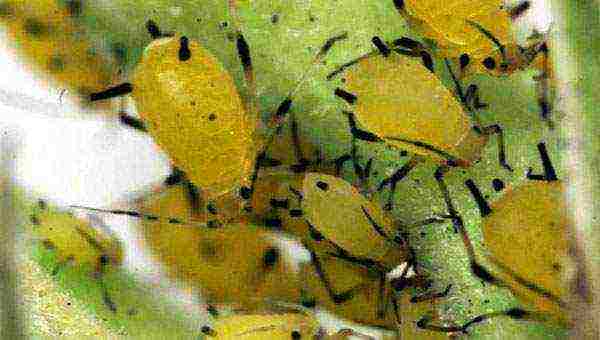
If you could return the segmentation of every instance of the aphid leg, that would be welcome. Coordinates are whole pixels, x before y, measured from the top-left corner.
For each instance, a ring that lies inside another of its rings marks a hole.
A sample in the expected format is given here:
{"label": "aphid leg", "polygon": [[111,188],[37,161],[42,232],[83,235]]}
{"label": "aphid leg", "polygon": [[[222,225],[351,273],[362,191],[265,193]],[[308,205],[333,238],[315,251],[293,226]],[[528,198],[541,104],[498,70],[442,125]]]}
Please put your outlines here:
{"label": "aphid leg", "polygon": [[[455,208],[453,203],[447,186],[444,180],[444,176],[451,168],[447,165],[441,165],[435,170],[434,177],[443,196],[448,212],[448,216],[452,220],[454,227],[455,232],[459,232],[464,229],[464,225],[461,217],[458,212]],[[473,253],[473,248],[471,244],[470,240],[468,240],[468,247],[469,253]]]}
{"label": "aphid leg", "polygon": [[469,85],[465,94],[465,102],[469,105],[472,110],[478,110],[483,109],[488,107],[488,104],[486,103],[481,102],[480,99],[477,85],[473,84],[472,84],[470,85]]}
{"label": "aphid leg", "polygon": [[447,69],[450,75],[455,86],[456,92],[462,104],[466,107],[471,111],[471,108],[468,103],[467,100],[465,93],[460,82],[456,76],[447,58],[445,58],[444,61]]}
{"label": "aphid leg", "polygon": [[497,136],[498,150],[498,156],[499,164],[503,167],[509,171],[513,171],[512,167],[507,163],[506,158],[505,148],[504,137],[503,131],[500,125],[496,124],[486,126],[480,129],[476,127],[474,128],[483,134],[483,135],[490,136],[495,134]]}
{"label": "aphid leg", "polygon": [[342,172],[344,167],[344,164],[348,161],[352,160],[352,156],[349,154],[344,154],[334,160],[335,164],[335,173],[336,177],[341,177]]}
{"label": "aphid leg", "polygon": [[507,310],[488,313],[480,315],[470,320],[461,326],[453,326],[447,327],[430,324],[432,318],[428,317],[424,317],[418,321],[417,326],[420,328],[436,331],[445,332],[461,332],[467,334],[468,332],[468,328],[474,324],[483,322],[484,321],[496,317],[506,316],[518,320],[545,321],[548,319],[544,314],[525,310],[518,308],[512,308]]}
{"label": "aphid leg", "polygon": [[95,101],[104,100],[122,96],[130,93],[134,90],[132,84],[128,83],[123,83],[112,87],[100,92],[90,94],[90,101],[94,102]]}
{"label": "aphid leg", "polygon": [[482,26],[478,23],[470,20],[466,20],[466,22],[470,25],[474,27],[482,34],[491,41],[498,47],[501,54],[503,60],[502,63],[506,65],[508,64],[508,59],[506,53],[506,47],[488,30]]}
{"label": "aphid leg", "polygon": [[554,129],[554,123],[551,118],[552,110],[552,105],[549,96],[549,85],[551,74],[551,69],[548,46],[546,42],[542,42],[539,46],[535,46],[538,53],[542,53],[542,65],[540,73],[533,78],[536,82],[536,91],[538,104],[540,108],[540,118],[548,123],[549,128]]}
{"label": "aphid leg", "polygon": [[359,285],[341,293],[337,293],[334,289],[332,284],[324,270],[321,263],[320,259],[314,251],[309,249],[309,251],[311,254],[311,261],[319,278],[323,284],[330,297],[334,303],[339,304],[343,303],[347,301],[351,300],[356,292],[363,288],[363,286]]}
{"label": "aphid leg", "polygon": [[170,37],[174,35],[171,33],[163,33],[158,26],[153,20],[148,20],[146,23],[146,28],[149,34],[153,40],[159,39],[161,38]]}
{"label": "aphid leg", "polygon": [[298,125],[295,114],[293,111],[289,113],[290,127],[291,132],[294,151],[296,158],[298,163],[291,166],[292,171],[299,173],[306,171],[308,166],[310,165],[310,161],[306,158],[304,156],[301,146]]}
{"label": "aphid leg", "polygon": [[416,303],[435,300],[446,297],[449,293],[450,290],[452,286],[450,283],[443,291],[439,292],[427,292],[423,294],[417,295],[412,297],[410,300],[411,303]]}
{"label": "aphid leg", "polygon": [[365,141],[372,142],[382,142],[384,141],[374,134],[365,130],[360,129],[357,127],[356,120],[355,116],[353,112],[346,111],[342,111],[348,118],[350,128],[350,132],[354,138]]}
{"label": "aphid leg", "polygon": [[529,1],[521,1],[521,2],[512,7],[508,9],[508,12],[510,17],[513,21],[517,19],[523,15],[531,6],[531,2]]}
{"label": "aphid leg", "polygon": [[424,66],[431,72],[434,73],[434,65],[433,60],[431,56],[427,51],[423,44],[415,40],[411,39],[407,37],[404,37],[394,40],[393,45],[400,48],[394,48],[394,52],[404,55],[415,57],[420,57]]}
{"label": "aphid leg", "polygon": [[527,178],[533,180],[555,181],[558,180],[556,173],[549,156],[546,148],[545,143],[541,142],[537,146],[540,156],[544,170],[544,175],[532,174],[533,169],[530,167],[527,172]]}
{"label": "aphid leg", "polygon": [[147,129],[144,122],[141,119],[133,117],[127,114],[126,109],[126,98],[122,96],[120,102],[119,117],[120,123],[131,128],[140,132],[146,133]]}
{"label": "aphid leg", "polygon": [[119,113],[119,119],[122,124],[129,127],[141,132],[147,132],[147,128],[142,120],[128,115],[126,112],[122,111],[120,112]]}
{"label": "aphid leg", "polygon": [[383,180],[379,185],[377,191],[381,191],[384,188],[389,185],[390,189],[388,196],[387,202],[384,207],[385,210],[393,210],[393,205],[394,197],[397,185],[397,183],[403,179],[414,167],[420,163],[420,157],[416,156],[412,156],[410,160],[397,170],[389,177]]}

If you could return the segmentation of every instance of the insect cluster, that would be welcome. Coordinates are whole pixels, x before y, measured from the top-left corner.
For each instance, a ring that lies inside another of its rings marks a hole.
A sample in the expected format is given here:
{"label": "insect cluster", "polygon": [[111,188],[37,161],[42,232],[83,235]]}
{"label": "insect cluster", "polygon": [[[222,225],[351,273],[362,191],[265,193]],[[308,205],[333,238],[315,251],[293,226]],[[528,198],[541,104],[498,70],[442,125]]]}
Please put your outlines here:
{"label": "insect cluster", "polygon": [[[210,38],[198,39],[151,15],[136,23],[150,39],[123,83],[106,85],[106,73],[99,72],[95,59],[62,62],[63,69],[74,63],[74,73],[53,72],[48,66],[53,57],[29,53],[41,42],[54,47],[58,38],[68,50],[79,51],[69,27],[86,13],[83,1],[43,2],[34,21],[22,2],[2,1],[0,17],[32,60],[70,87],[90,89],[89,102],[103,102],[130,95],[139,114],[120,110],[120,122],[150,136],[172,161],[172,174],[150,193],[138,199],[131,210],[105,210],[92,207],[70,207],[135,217],[151,253],[165,266],[167,276],[200,290],[214,322],[202,326],[196,335],[219,339],[287,339],[371,337],[346,328],[330,334],[320,327],[312,309],[324,309],[343,319],[393,332],[400,338],[444,338],[469,334],[489,320],[503,319],[554,324],[567,328],[571,325],[566,308],[566,280],[570,267],[566,238],[571,224],[566,211],[565,186],[557,173],[556,136],[550,91],[553,85],[546,37],[534,36],[526,47],[517,44],[511,26],[528,9],[529,1],[509,8],[500,1],[448,2],[387,0],[386,10],[398,26],[403,18],[409,27],[405,35],[387,37],[373,33],[367,39],[353,30],[329,31],[294,72],[295,80],[276,85],[270,98],[267,75],[280,72],[267,67],[281,61],[264,57],[250,15],[262,7],[232,0],[220,5],[227,19],[218,28],[227,32],[219,48]],[[42,201],[32,216],[33,230],[45,247],[56,253],[57,271],[67,265],[92,265],[94,277],[103,288],[107,267],[120,267],[123,257],[121,244],[109,234],[62,213],[50,214]],[[512,305],[454,317],[443,311],[464,281],[435,273],[441,270],[418,239],[426,230],[461,246],[465,265],[458,269],[477,283],[508,288],[517,297]],[[502,124],[505,116],[523,115],[516,109],[505,115],[493,113],[507,109],[485,91],[495,91],[478,77],[497,85],[509,82],[508,75],[536,71],[533,104],[517,124]],[[321,109],[336,120],[329,127],[309,127],[316,118],[301,111],[313,110],[306,94],[322,96],[331,109]],[[311,255],[296,268],[276,240],[281,235],[295,237]],[[268,25],[278,26],[304,12],[292,5],[285,14],[272,13]],[[114,314],[122,309],[109,290],[102,288],[103,305]],[[333,129],[341,137],[333,148],[318,135],[321,129]],[[495,198],[491,204],[476,184],[492,183]],[[412,215],[407,207],[411,196],[421,203]],[[484,247],[478,246],[472,234],[483,234]],[[222,57],[225,49],[234,49],[233,57]],[[349,42],[360,44],[360,53],[354,52]],[[424,188],[407,188],[422,180]],[[235,309],[235,314],[222,315],[226,308]]]}

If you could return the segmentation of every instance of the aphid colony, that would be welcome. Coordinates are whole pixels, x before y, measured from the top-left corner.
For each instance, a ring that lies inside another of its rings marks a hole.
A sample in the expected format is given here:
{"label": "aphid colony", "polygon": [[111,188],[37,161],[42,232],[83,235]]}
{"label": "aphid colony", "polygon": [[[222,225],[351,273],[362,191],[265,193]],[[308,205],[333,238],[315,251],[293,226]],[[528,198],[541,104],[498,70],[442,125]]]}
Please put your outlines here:
{"label": "aphid colony", "polygon": [[[261,111],[253,65],[256,52],[245,36],[236,1],[228,1],[234,40],[245,81],[245,90],[238,89],[222,63],[199,42],[177,33],[170,33],[150,20],[143,24],[154,41],[148,45],[129,81],[89,95],[93,102],[131,94],[141,118],[120,112],[121,122],[149,134],[172,161],[173,171],[155,192],[139,199],[135,210],[84,209],[139,217],[140,229],[155,258],[165,265],[167,275],[201,291],[214,323],[202,326],[198,335],[219,339],[285,339],[370,337],[348,329],[329,334],[321,328],[311,309],[321,307],[344,319],[396,332],[400,338],[443,338],[466,333],[484,321],[496,316],[568,325],[565,276],[569,268],[566,239],[570,224],[565,207],[564,184],[559,180],[544,142],[538,144],[544,175],[528,172],[526,182],[506,188],[498,178],[493,186],[504,194],[489,205],[472,178],[464,183],[481,212],[481,228],[492,268],[480,262],[462,217],[444,176],[459,167],[468,172],[485,154],[490,135],[497,136],[497,173],[517,176],[514,167],[509,164],[511,145],[505,145],[504,129],[499,123],[484,124],[480,111],[488,107],[475,84],[462,88],[469,76],[484,71],[500,76],[533,66],[541,66],[539,102],[542,119],[550,121],[548,47],[543,39],[521,48],[511,35],[511,21],[527,8],[527,1],[514,8],[505,8],[500,1],[480,1],[475,5],[453,0],[442,7],[435,1],[390,1],[425,43],[404,36],[388,42],[374,35],[371,52],[335,66],[323,82],[330,84],[330,96],[339,101],[339,113],[352,140],[349,152],[329,158],[319,154],[318,141],[300,139],[292,108],[297,90],[304,85],[304,75],[270,114],[266,125],[260,118]],[[473,274],[485,282],[511,289],[521,305],[471,316],[463,323],[441,317],[436,305],[452,294],[456,284],[436,282],[409,239],[409,231],[450,222],[462,238]],[[102,285],[104,267],[122,262],[122,248],[110,237],[81,222],[60,220],[62,215],[46,215],[42,204],[32,220],[44,245],[56,251],[59,266],[89,263],[96,268],[94,275]],[[396,188],[422,164],[436,164],[436,170],[430,175],[436,182],[447,211],[405,224],[393,216]],[[394,153],[411,155],[408,161],[372,187],[376,157],[364,161],[358,151],[359,141],[388,146]],[[296,270],[275,240],[282,233],[295,237],[310,252],[310,259]],[[326,39],[305,72],[309,73],[353,33],[347,32]],[[117,311],[119,305],[106,290],[103,300],[110,311]],[[233,306],[238,314],[220,315],[217,306]],[[0,7],[4,16],[19,7],[8,1]],[[389,186],[389,193],[382,203],[379,196]]]}

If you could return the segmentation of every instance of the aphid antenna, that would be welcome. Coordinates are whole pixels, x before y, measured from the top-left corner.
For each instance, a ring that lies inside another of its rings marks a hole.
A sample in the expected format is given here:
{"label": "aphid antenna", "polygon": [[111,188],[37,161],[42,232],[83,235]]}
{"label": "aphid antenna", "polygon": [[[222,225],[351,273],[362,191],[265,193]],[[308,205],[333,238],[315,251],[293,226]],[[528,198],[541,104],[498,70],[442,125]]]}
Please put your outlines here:
{"label": "aphid antenna", "polygon": [[132,217],[143,220],[160,222],[161,221],[171,224],[184,227],[203,228],[210,228],[215,226],[211,226],[211,221],[204,223],[189,221],[177,218],[169,217],[162,217],[150,214],[145,214],[134,210],[114,209],[104,209],[92,207],[83,206],[79,205],[71,205],[68,207],[75,209],[80,209],[94,212],[110,214],[117,215],[122,215]]}

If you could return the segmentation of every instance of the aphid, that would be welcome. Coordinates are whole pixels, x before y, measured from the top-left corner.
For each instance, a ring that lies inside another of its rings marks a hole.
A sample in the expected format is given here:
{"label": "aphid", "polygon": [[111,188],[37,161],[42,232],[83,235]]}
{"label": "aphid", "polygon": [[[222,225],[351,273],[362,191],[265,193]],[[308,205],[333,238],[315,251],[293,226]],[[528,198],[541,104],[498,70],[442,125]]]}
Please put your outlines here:
{"label": "aphid", "polygon": [[480,1],[473,3],[461,0],[450,1],[443,3],[432,1],[404,0],[394,0],[394,5],[399,12],[407,21],[411,28],[436,44],[436,51],[446,57],[455,58],[464,53],[474,58],[488,55],[497,48],[494,43],[479,33],[477,29],[467,24],[467,21],[477,22],[485,26],[493,27],[495,36],[505,42],[511,37],[510,26],[511,22],[509,12],[503,8],[503,0]]}
{"label": "aphid", "polygon": [[[211,228],[199,223],[195,225],[175,224],[175,218],[184,221],[190,218],[192,211],[185,189],[181,186],[175,186],[162,193],[146,200],[139,209],[143,215],[139,228],[151,252],[157,260],[165,265],[166,273],[170,278],[178,280],[200,291],[205,299],[210,303],[237,303],[247,308],[253,308],[255,298],[271,299],[283,301],[296,301],[299,295],[299,285],[296,275],[274,241],[275,235],[263,229],[251,225],[243,227],[238,224],[228,225],[217,228]],[[171,216],[167,219],[153,219],[152,216]]]}
{"label": "aphid", "polygon": [[460,66],[459,79],[477,73],[487,73],[497,76],[510,75],[516,71],[534,67],[541,72],[534,78],[538,83],[537,90],[541,118],[553,126],[550,120],[551,106],[549,95],[550,82],[553,78],[546,37],[533,33],[527,46],[519,45],[511,31],[511,23],[529,8],[529,1],[524,1],[512,8],[506,8],[501,0],[480,1],[475,4],[458,1],[441,4],[434,1],[394,0],[394,4],[401,15],[406,19],[410,26],[435,44],[436,52],[444,57],[456,60]]}
{"label": "aphid", "polygon": [[[335,95],[347,103],[349,110],[343,112],[348,118],[351,132],[354,138],[370,142],[385,143],[402,151],[409,151],[415,154],[408,162],[380,184],[379,191],[389,184],[391,191],[386,208],[391,209],[396,184],[410,172],[417,164],[426,159],[430,159],[440,164],[435,176],[442,187],[444,174],[453,166],[468,167],[480,158],[482,151],[491,135],[496,135],[498,139],[498,153],[499,163],[508,170],[512,170],[506,160],[502,127],[497,124],[483,127],[475,112],[466,113],[464,107],[471,111],[483,107],[478,99],[476,86],[470,86],[464,93],[458,80],[454,78],[460,102],[431,71],[432,60],[428,53],[418,49],[412,50],[395,47],[391,49],[375,36],[373,40],[380,53],[372,52],[344,65],[329,75],[329,79],[344,71],[344,87],[335,89]],[[393,43],[403,47],[413,40],[402,38]],[[421,60],[400,55],[405,54],[419,56]],[[358,128],[358,122],[363,126],[365,130]],[[445,64],[453,75],[450,65]]]}
{"label": "aphid", "polygon": [[485,245],[490,252],[488,258],[496,269],[492,272],[485,268],[478,262],[470,240],[463,227],[460,228],[471,263],[471,269],[476,276],[487,282],[510,288],[524,306],[534,308],[530,310],[518,307],[482,315],[470,322],[480,322],[491,317],[506,316],[519,319],[557,322],[562,325],[569,325],[568,314],[566,310],[567,283],[568,269],[572,267],[568,244],[568,233],[572,224],[567,213],[564,183],[558,179],[543,142],[538,147],[542,159],[544,175],[533,174],[529,169],[527,176],[531,181],[514,188],[507,188],[504,195],[498,200],[489,205],[472,179],[465,182],[479,207],[482,218],[482,228]]}
{"label": "aphid", "polygon": [[356,332],[350,329],[342,329],[333,334],[327,334],[327,331],[321,327],[315,315],[306,309],[295,306],[296,308],[278,313],[273,312],[258,314],[239,314],[223,316],[213,314],[216,320],[212,326],[206,325],[202,327],[201,331],[208,339],[231,340],[235,339],[254,340],[270,339],[279,340],[299,340],[304,339],[327,340],[340,340],[353,338],[356,339],[373,340],[372,337]]}
{"label": "aphid", "polygon": [[[393,222],[376,203],[368,200],[363,196],[349,183],[338,177],[315,173],[307,173],[303,183],[302,212],[311,233],[319,236],[324,243],[329,243],[329,249],[325,251],[318,249],[309,249],[316,272],[334,303],[342,303],[352,298],[352,294],[341,292],[330,275],[340,276],[335,267],[333,272],[328,271],[322,261],[328,257],[332,257],[356,267],[373,281],[380,285],[379,307],[378,314],[384,316],[389,302],[393,307],[394,313],[399,321],[398,306],[395,296],[391,291],[387,274],[399,266],[404,266],[403,274],[398,281],[409,286],[405,277],[415,264],[414,254],[406,241],[400,234],[401,226]],[[443,221],[437,218],[432,218],[414,224],[418,226]]]}
{"label": "aphid", "polygon": [[[398,331],[402,339],[414,336],[421,338],[443,339],[448,337],[449,333],[460,330],[451,328],[445,329],[425,329],[418,325],[425,325],[424,321],[436,319],[431,303],[446,296],[450,290],[439,293],[427,293],[419,295],[411,291],[411,280],[417,281],[416,277],[408,277],[392,279],[392,283],[384,286],[366,268],[332,257],[323,257],[320,263],[301,263],[300,275],[303,283],[303,304],[310,307],[317,305],[324,308],[340,317],[367,325]],[[329,273],[331,283],[335,284],[341,295],[347,297],[342,301],[332,299],[326,282],[321,280],[317,273],[319,264],[324,271]],[[398,311],[401,323],[394,311],[394,300]]]}
{"label": "aphid", "polygon": [[71,213],[52,211],[45,202],[40,200],[33,212],[30,219],[33,226],[33,235],[40,240],[42,245],[53,252],[56,256],[57,265],[52,272],[54,276],[67,266],[91,266],[95,269],[92,274],[98,281],[102,287],[104,303],[112,312],[116,312],[117,306],[112,300],[102,280],[104,274],[110,266],[119,266],[123,260],[123,250],[120,243],[104,225],[91,226],[90,222],[74,217]]}
{"label": "aphid", "polygon": [[[116,63],[109,55],[103,54],[101,49],[85,37],[85,33],[74,20],[78,14],[77,9],[72,6],[61,5],[59,1],[52,0],[26,1],[8,0],[0,2],[0,24],[6,27],[9,39],[14,41],[18,52],[47,77],[52,77],[60,85],[84,97],[93,92],[98,91],[110,85],[113,76],[116,72]],[[90,104],[87,100],[80,104]]]}
{"label": "aphid", "polygon": [[[230,75],[213,55],[197,42],[182,36],[163,38],[154,41],[147,47],[142,59],[137,66],[131,83],[122,84],[91,96],[92,101],[123,95],[131,92],[146,128],[157,143],[170,157],[175,166],[185,172],[189,180],[201,189],[202,195],[210,200],[228,192],[237,192],[245,201],[250,199],[260,162],[265,156],[265,150],[274,137],[274,132],[284,121],[293,103],[294,94],[303,81],[301,80],[280,105],[270,119],[269,130],[265,139],[261,136],[254,75],[249,47],[239,27],[235,1],[229,1],[230,12],[235,27],[237,48],[248,88],[249,98],[244,103]],[[345,34],[329,39],[315,57],[313,65],[318,65],[335,42],[345,38]],[[151,34],[156,30],[149,30]]]}

